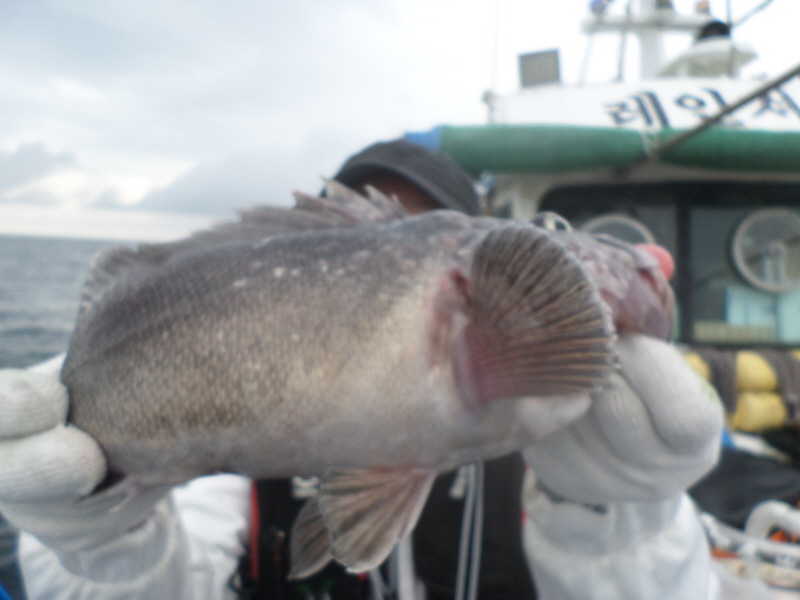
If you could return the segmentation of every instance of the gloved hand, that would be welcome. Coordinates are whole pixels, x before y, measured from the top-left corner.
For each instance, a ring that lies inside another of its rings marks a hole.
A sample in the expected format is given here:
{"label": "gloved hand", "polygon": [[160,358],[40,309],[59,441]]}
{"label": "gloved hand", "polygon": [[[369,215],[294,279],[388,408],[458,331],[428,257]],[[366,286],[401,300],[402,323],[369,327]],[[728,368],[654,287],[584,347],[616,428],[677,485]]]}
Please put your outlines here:
{"label": "gloved hand", "polygon": [[137,494],[124,495],[110,495],[102,500],[83,500],[106,475],[106,462],[102,451],[94,439],[74,426],[65,424],[68,407],[68,392],[58,379],[58,362],[50,365],[49,373],[30,370],[0,370],[0,482],[0,512],[15,526],[34,535],[45,545],[57,551],[81,551],[113,540],[144,520],[158,501],[169,491],[168,487],[147,490]]}
{"label": "gloved hand", "polygon": [[718,456],[723,419],[723,409],[715,390],[692,370],[673,345],[638,333],[618,338],[617,350],[621,368],[612,378],[611,385],[592,397],[592,405],[586,414],[577,421],[545,438],[524,451],[526,460],[545,487],[556,494],[572,501],[596,504],[613,502],[658,500],[674,496],[687,488],[713,466]]}
{"label": "gloved hand", "polygon": [[723,419],[722,405],[713,389],[690,368],[676,349],[663,341],[637,334],[620,337],[617,347],[621,368],[607,388],[592,396],[592,406],[582,418],[523,451],[534,473],[527,478],[522,502],[527,517],[523,530],[524,549],[542,600],[587,600],[613,598],[620,600],[707,600],[718,596],[718,584],[710,569],[710,555],[696,511],[685,490],[714,464],[718,455]]}

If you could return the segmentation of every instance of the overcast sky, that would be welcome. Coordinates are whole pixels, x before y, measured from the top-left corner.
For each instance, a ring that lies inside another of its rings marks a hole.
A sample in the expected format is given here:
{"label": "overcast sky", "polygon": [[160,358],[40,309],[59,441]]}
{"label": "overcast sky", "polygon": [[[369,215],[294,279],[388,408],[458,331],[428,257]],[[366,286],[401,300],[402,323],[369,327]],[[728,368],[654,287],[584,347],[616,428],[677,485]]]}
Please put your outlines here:
{"label": "overcast sky", "polygon": [[[516,54],[560,47],[563,80],[576,82],[586,44],[579,25],[587,13],[588,0],[134,0],[2,0],[0,8],[0,231],[93,237],[168,238],[205,224],[209,217],[232,217],[234,208],[260,203],[289,204],[291,189],[319,190],[319,175],[332,174],[347,156],[372,142],[443,124],[478,124],[486,121],[486,109],[480,98],[489,86],[504,94],[516,88]],[[795,39],[800,7],[798,0],[775,0],[736,32],[736,38],[754,44],[763,58],[749,72],[777,74],[799,60]],[[613,73],[615,39],[595,45],[592,76],[601,79]],[[762,0],[732,0],[735,19],[761,4]],[[711,0],[714,16],[726,18],[726,1]],[[674,0],[679,9],[690,11],[695,0]],[[615,0],[614,10],[624,8],[625,0]]]}

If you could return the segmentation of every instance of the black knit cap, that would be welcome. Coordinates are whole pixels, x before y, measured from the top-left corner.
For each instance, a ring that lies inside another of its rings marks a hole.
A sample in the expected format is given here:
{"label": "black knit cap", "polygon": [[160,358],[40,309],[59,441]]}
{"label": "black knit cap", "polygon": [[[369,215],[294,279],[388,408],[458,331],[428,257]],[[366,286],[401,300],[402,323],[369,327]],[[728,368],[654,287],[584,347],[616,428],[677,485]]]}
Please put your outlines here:
{"label": "black knit cap", "polygon": [[478,200],[471,178],[450,156],[440,151],[432,151],[422,146],[401,139],[376,143],[349,158],[333,178],[339,182],[349,186],[355,186],[371,175],[382,172],[390,172],[401,176],[413,183],[423,190],[441,207],[455,210],[471,215],[478,215],[480,211]]}

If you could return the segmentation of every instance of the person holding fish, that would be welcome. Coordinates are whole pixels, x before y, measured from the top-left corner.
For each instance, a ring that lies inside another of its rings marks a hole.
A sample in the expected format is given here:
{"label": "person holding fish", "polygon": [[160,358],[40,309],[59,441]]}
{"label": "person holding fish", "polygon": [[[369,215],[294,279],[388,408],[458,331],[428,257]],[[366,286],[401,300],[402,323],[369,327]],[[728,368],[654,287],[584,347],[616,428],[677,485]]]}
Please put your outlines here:
{"label": "person holding fish", "polygon": [[[376,145],[351,158],[320,198],[298,194],[294,210],[263,207],[244,214],[242,220],[176,243],[106,251],[94,261],[67,357],[26,371],[0,370],[0,513],[22,530],[20,558],[30,598],[236,598],[231,582],[244,551],[249,530],[286,540],[287,532],[260,527],[250,509],[251,480],[319,475],[289,534],[291,575],[302,581],[335,561],[356,572],[373,572],[424,516],[413,543],[424,546],[424,529],[448,503],[436,499],[438,473],[522,450],[528,469],[519,499],[526,515],[515,543],[527,562],[539,599],[718,598],[703,532],[684,490],[715,464],[723,412],[716,395],[667,343],[674,315],[665,257],[643,249],[574,232],[550,232],[530,224],[479,216],[469,179],[448,159],[402,141]],[[398,598],[419,598],[407,552]],[[428,551],[414,556],[421,581],[428,562],[440,560]],[[512,486],[488,489],[487,496],[516,495]],[[443,597],[428,580],[427,598]],[[482,598],[502,597],[482,587]],[[364,591],[379,596],[379,584]]]}

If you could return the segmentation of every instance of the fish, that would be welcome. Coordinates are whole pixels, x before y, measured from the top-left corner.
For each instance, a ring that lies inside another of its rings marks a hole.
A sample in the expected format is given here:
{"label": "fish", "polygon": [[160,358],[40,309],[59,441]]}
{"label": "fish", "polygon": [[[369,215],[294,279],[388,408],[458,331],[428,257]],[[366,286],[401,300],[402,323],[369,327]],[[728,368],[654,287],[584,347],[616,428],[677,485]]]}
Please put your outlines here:
{"label": "fish", "polygon": [[[296,193],[295,208],[257,207],[243,212],[240,220],[175,242],[105,249],[90,268],[61,377],[70,394],[69,421],[96,439],[106,455],[109,477],[97,495],[175,484],[212,473],[233,472],[260,479],[299,476],[320,476],[319,494],[305,504],[292,530],[292,577],[309,576],[333,558],[352,571],[365,571],[383,562],[398,540],[413,530],[436,474],[466,463],[493,458],[524,447],[581,416],[617,366],[614,357],[615,322],[647,327],[629,316],[627,301],[607,302],[617,293],[659,303],[653,310],[668,310],[652,286],[659,273],[632,259],[638,252],[604,244],[580,258],[575,251],[588,241],[552,232],[529,223],[439,210],[410,217],[395,199],[370,188],[366,197],[330,180],[322,197]],[[608,271],[587,263],[618,260],[610,286],[602,280]]]}
{"label": "fish", "polygon": [[671,255],[662,247],[651,244],[630,244],[612,236],[604,234],[593,234],[577,231],[555,231],[553,236],[573,252],[584,267],[592,280],[598,283],[598,290],[613,322],[617,333],[644,333],[667,341],[671,338],[675,327],[676,310],[673,290],[668,281],[674,269]]}

